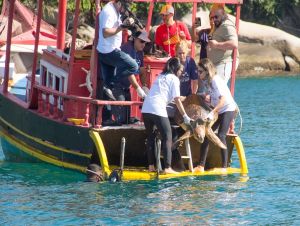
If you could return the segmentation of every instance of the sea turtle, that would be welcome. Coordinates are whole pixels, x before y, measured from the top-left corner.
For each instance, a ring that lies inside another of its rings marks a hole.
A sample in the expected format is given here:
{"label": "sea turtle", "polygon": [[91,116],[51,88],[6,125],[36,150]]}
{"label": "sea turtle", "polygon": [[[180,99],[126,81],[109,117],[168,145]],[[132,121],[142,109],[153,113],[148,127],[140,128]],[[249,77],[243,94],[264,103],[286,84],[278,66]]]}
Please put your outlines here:
{"label": "sea turtle", "polygon": [[216,135],[211,128],[211,127],[218,118],[218,114],[216,113],[213,120],[206,119],[209,112],[213,109],[205,102],[201,96],[193,94],[186,97],[186,99],[182,103],[187,114],[192,120],[190,127],[183,123],[183,118],[177,108],[174,118],[175,122],[185,130],[185,133],[179,138],[175,141],[174,145],[183,140],[189,138],[193,136],[199,143],[203,143],[205,136],[217,146],[223,149],[227,148]]}

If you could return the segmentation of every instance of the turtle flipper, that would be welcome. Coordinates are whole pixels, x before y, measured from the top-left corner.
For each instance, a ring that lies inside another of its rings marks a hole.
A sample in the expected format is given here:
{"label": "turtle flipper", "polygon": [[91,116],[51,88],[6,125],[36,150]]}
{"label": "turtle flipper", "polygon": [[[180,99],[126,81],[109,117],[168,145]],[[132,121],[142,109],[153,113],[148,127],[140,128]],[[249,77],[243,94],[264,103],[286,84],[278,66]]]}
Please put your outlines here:
{"label": "turtle flipper", "polygon": [[177,146],[179,142],[189,138],[192,136],[192,132],[189,130],[188,130],[174,142],[172,146],[172,150],[175,146]]}
{"label": "turtle flipper", "polygon": [[206,135],[209,140],[213,142],[211,143],[213,143],[222,149],[227,149],[227,146],[223,144],[219,138],[213,131],[211,128],[212,127],[207,127],[206,130]]}

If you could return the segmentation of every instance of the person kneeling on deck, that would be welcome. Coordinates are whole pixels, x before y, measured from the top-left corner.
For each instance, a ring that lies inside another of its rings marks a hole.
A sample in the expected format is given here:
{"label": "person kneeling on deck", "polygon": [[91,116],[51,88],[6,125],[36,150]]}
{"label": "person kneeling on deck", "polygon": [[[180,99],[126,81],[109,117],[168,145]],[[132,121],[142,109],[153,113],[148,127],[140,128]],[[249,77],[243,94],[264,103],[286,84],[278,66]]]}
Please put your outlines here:
{"label": "person kneeling on deck", "polygon": [[87,176],[86,182],[97,182],[104,181],[104,176],[102,170],[100,166],[96,164],[89,164],[86,170]]}
{"label": "person kneeling on deck", "polygon": [[[134,75],[138,69],[138,65],[134,59],[124,52],[120,50],[120,48],[122,41],[122,30],[126,29],[133,23],[132,18],[127,18],[122,23],[121,18],[121,13],[123,13],[125,9],[124,7],[126,3],[125,0],[114,0],[107,3],[102,10],[100,14],[99,21],[99,38],[97,47],[99,63],[100,63],[103,82],[103,92],[111,99],[115,99],[110,89],[112,88],[114,76],[121,79],[127,77],[129,81],[133,86],[136,90],[138,94],[141,98],[145,98],[146,95],[144,91],[139,85]],[[115,69],[118,68],[118,74],[115,75]]]}
{"label": "person kneeling on deck", "polygon": [[[206,88],[210,96],[210,102],[214,109],[208,114],[207,119],[213,120],[214,114],[218,114],[218,118],[216,122],[212,125],[212,130],[214,131],[218,128],[218,133],[217,135],[223,143],[227,146],[226,139],[226,135],[229,129],[230,123],[234,119],[235,113],[237,106],[235,102],[225,81],[219,76],[217,76],[215,67],[211,60],[206,58],[201,60],[198,68],[199,78],[204,81],[207,87]],[[208,148],[209,142],[206,136],[200,148],[200,158],[199,165],[194,168],[194,172],[203,172],[205,167],[206,159],[208,153],[209,147]],[[226,169],[228,165],[228,153],[227,149],[221,149],[222,165],[222,172],[226,173]]]}
{"label": "person kneeling on deck", "polygon": [[[143,50],[147,42],[151,42],[146,31],[138,31],[133,34],[131,38],[134,39],[127,42],[121,46],[121,50],[131,56],[135,60],[138,65],[139,69],[134,73],[140,76],[140,79],[143,86],[142,88],[147,94],[149,91],[146,82],[146,72],[144,66],[144,59],[143,61],[144,55]],[[120,101],[131,101],[130,87],[130,83],[128,78],[120,78],[116,77],[116,81],[114,84],[114,88],[111,89],[115,98]],[[112,106],[112,113],[115,117],[117,123],[124,124],[131,124],[135,123],[139,120],[135,118],[130,118],[130,106]],[[118,67],[116,75],[120,74]]]}
{"label": "person kneeling on deck", "polygon": [[147,135],[147,152],[149,168],[149,171],[155,171],[154,163],[155,161],[154,145],[155,139],[155,128],[157,128],[161,135],[162,139],[162,151],[164,158],[165,173],[178,173],[171,168],[172,148],[172,136],[171,127],[166,108],[169,103],[174,99],[177,107],[182,115],[186,124],[190,124],[191,119],[187,115],[182,104],[181,99],[184,98],[180,96],[180,82],[178,77],[182,74],[183,67],[178,58],[174,57],[168,60],[162,72],[156,79],[152,85],[150,90],[143,104],[142,110],[142,114]]}

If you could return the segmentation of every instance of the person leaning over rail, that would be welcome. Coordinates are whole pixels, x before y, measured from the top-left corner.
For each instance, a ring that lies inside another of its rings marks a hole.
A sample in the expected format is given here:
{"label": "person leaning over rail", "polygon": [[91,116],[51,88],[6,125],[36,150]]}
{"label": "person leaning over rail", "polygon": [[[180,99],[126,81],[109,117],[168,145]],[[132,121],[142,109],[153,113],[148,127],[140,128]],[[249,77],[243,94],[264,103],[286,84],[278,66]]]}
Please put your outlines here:
{"label": "person leaning over rail", "polygon": [[158,50],[162,50],[168,53],[171,57],[175,56],[175,48],[176,44],[182,40],[187,40],[190,46],[191,41],[191,37],[187,27],[185,24],[179,21],[175,21],[173,17],[174,17],[174,8],[170,5],[166,5],[164,6],[163,6],[160,12],[163,18],[163,24],[160,25],[157,29],[155,35],[155,43]]}
{"label": "person leaning over rail", "polygon": [[[139,31],[135,32],[132,36],[132,40],[130,40],[121,46],[121,50],[131,56],[135,60],[138,65],[139,69],[134,73],[139,76],[142,84],[142,89],[147,93],[149,92],[146,81],[146,71],[144,67],[144,59],[143,61],[144,55],[143,50],[146,43],[150,42],[147,31]],[[117,81],[115,83],[114,88],[112,88],[113,95],[115,96],[117,100],[122,101],[131,101],[130,87],[130,83],[127,77],[125,78],[116,78]],[[126,124],[130,123],[131,124],[136,122],[139,120],[136,118],[130,118],[130,106],[112,106],[112,113],[115,117],[116,121],[121,124]],[[118,71],[119,70],[117,67],[117,73],[115,74],[120,74]]]}
{"label": "person leaning over rail", "polygon": [[[235,117],[235,113],[237,106],[233,98],[227,85],[221,77],[216,75],[216,69],[210,59],[204,59],[199,63],[198,68],[199,78],[207,84],[207,89],[209,93],[210,99],[210,103],[213,109],[207,116],[207,120],[213,120],[215,114],[218,113],[218,118],[216,122],[212,125],[213,132],[218,128],[218,133],[217,135],[223,143],[227,146],[226,141],[226,136],[229,129],[230,124]],[[193,169],[196,172],[203,172],[205,166],[209,143],[207,138],[205,137],[204,141],[201,146],[200,152],[200,156],[199,165]],[[225,172],[228,165],[228,153],[227,149],[221,149],[222,165],[222,171]]]}
{"label": "person leaning over rail", "polygon": [[[101,71],[103,83],[103,91],[110,99],[115,99],[110,90],[113,86],[113,80],[115,75],[118,78],[122,78],[127,77],[129,81],[136,90],[138,95],[142,98],[145,98],[146,95],[142,88],[139,85],[135,77],[134,73],[138,70],[138,66],[135,60],[127,54],[120,49],[122,41],[122,31],[127,28],[134,23],[133,18],[126,18],[122,23],[121,18],[121,14],[125,9],[126,0],[114,0],[107,3],[102,10],[99,17],[99,38],[97,47],[98,55],[99,62],[101,67]],[[114,73],[116,68],[118,68],[118,75]],[[101,75],[97,76],[101,77]]]}
{"label": "person leaning over rail", "polygon": [[172,146],[172,136],[171,127],[166,108],[167,104],[171,102],[174,99],[177,106],[186,124],[190,124],[191,119],[187,115],[182,104],[183,97],[180,96],[180,82],[178,77],[182,74],[183,68],[178,58],[173,57],[168,60],[162,72],[156,79],[152,85],[148,94],[144,101],[142,108],[142,114],[147,135],[147,152],[149,168],[149,171],[155,171],[154,162],[155,162],[154,145],[156,135],[154,129],[155,131],[155,125],[161,135],[162,139],[162,151],[164,158],[165,173],[178,173],[171,168],[172,154],[171,150]]}
{"label": "person leaning over rail", "polygon": [[[216,67],[218,75],[222,77],[227,83],[231,76],[233,58],[232,57],[233,53],[233,49],[238,47],[238,37],[236,29],[234,22],[229,19],[226,13],[224,8],[224,4],[213,4],[213,5],[210,11],[210,19],[213,23],[214,27],[211,36],[211,40],[210,37],[208,41],[207,54],[208,58],[211,60]],[[237,69],[238,63],[238,55],[237,60],[235,71]]]}

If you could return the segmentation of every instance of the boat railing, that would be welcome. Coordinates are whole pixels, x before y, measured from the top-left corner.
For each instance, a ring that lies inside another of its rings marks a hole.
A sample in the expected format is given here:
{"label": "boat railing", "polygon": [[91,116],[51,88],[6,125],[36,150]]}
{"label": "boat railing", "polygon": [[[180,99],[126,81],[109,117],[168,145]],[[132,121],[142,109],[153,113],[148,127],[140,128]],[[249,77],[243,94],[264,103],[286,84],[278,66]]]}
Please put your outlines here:
{"label": "boat railing", "polygon": [[[141,106],[143,102],[139,101],[113,101],[93,99],[94,98],[80,96],[70,95],[54,90],[39,84],[35,84],[34,87],[37,91],[38,96],[37,111],[40,114],[53,119],[65,122],[69,122],[78,125],[86,127],[90,127],[91,126],[96,129],[100,129],[102,122],[102,112],[103,106],[107,105],[120,106]],[[73,112],[70,112],[69,108],[65,108],[69,110],[69,111],[64,110],[63,107],[58,107],[68,104],[68,103],[74,107],[70,110],[74,111],[74,108],[80,108],[82,113],[75,116],[75,119]],[[52,99],[52,101],[49,100]]]}

